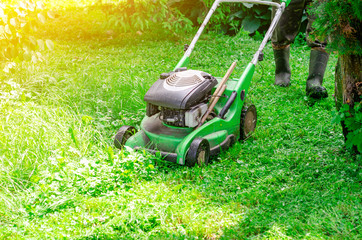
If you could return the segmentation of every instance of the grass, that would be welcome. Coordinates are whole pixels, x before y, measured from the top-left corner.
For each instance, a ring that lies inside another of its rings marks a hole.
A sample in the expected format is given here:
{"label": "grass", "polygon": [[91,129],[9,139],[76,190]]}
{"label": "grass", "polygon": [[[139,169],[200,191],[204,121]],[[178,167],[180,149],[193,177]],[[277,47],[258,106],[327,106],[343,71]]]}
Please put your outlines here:
{"label": "grass", "polygon": [[[167,163],[144,152],[118,151],[112,147],[112,137],[120,126],[126,124],[138,126],[145,112],[144,94],[160,73],[170,71],[182,56],[183,43],[189,43],[191,36],[178,36],[155,33],[110,35],[101,27],[99,14],[68,9],[41,31],[39,36],[52,39],[56,44],[55,51],[44,53],[47,61],[34,65],[19,62],[17,72],[9,75],[0,74],[0,123],[0,239],[7,239],[359,239],[361,235],[361,162],[344,150],[341,128],[331,123],[331,113],[334,109],[333,91],[335,56],[330,57],[324,83],[330,94],[329,98],[313,102],[305,96],[305,80],[308,72],[309,50],[304,46],[294,46],[291,53],[292,85],[288,88],[280,88],[273,85],[273,57],[270,45],[265,50],[265,60],[258,67],[247,99],[256,105],[258,112],[257,129],[253,137],[220,154],[211,165],[204,168],[189,168]],[[192,57],[191,68],[207,71],[215,76],[222,76],[234,59],[240,60],[233,76],[239,77],[260,43],[243,34],[233,37],[206,34],[202,36]],[[76,19],[78,24],[67,25]]]}

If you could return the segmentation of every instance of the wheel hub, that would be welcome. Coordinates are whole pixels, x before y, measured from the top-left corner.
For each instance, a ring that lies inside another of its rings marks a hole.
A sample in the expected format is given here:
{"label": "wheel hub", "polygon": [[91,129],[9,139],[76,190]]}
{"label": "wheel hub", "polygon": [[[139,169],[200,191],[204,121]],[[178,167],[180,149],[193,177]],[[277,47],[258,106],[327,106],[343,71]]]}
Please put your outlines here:
{"label": "wheel hub", "polygon": [[254,131],[255,125],[255,118],[254,114],[251,111],[247,112],[247,113],[245,117],[245,133],[248,134],[250,132]]}
{"label": "wheel hub", "polygon": [[197,161],[199,165],[202,164],[206,163],[205,162],[205,157],[206,153],[205,150],[204,150],[200,151],[200,152],[198,156]]}

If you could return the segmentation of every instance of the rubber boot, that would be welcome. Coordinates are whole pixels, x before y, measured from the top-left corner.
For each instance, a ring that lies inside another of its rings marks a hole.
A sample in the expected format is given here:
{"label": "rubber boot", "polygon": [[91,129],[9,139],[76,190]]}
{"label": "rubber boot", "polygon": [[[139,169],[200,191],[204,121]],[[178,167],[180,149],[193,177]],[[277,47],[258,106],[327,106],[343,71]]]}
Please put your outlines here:
{"label": "rubber boot", "polygon": [[306,95],[317,99],[326,98],[328,97],[328,93],[325,87],[322,86],[323,79],[325,71],[329,57],[329,54],[323,51],[317,50],[312,49],[310,54],[309,73],[306,84]]}
{"label": "rubber boot", "polygon": [[273,84],[278,85],[284,87],[288,87],[290,84],[291,71],[290,69],[289,62],[290,50],[290,46],[287,47],[282,49],[273,49],[274,53],[274,58],[276,67],[275,72],[275,83]]}

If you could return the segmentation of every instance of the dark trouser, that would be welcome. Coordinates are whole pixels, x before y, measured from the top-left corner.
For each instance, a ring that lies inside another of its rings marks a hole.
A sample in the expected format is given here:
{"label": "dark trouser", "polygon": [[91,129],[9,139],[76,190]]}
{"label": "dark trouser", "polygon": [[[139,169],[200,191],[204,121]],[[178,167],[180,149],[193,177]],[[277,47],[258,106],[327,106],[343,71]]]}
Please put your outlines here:
{"label": "dark trouser", "polygon": [[[305,11],[312,1],[313,0],[292,0],[288,7],[287,7],[282,15],[280,20],[271,38],[272,42],[273,48],[280,49],[286,47],[292,43],[297,35],[299,31],[304,9]],[[313,41],[309,40],[309,35],[312,31],[312,24],[315,18],[307,13],[308,23],[306,31],[307,39],[307,44],[312,48],[318,48],[322,50],[326,47],[326,42],[321,42],[317,40]],[[275,13],[275,9],[273,7],[273,17]],[[273,2],[281,2],[278,0],[273,0]]]}

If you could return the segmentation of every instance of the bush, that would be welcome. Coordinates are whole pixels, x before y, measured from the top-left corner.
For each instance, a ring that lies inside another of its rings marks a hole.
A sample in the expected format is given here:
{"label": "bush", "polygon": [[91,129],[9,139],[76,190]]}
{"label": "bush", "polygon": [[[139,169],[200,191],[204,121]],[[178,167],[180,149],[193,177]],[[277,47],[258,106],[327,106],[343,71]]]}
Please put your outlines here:
{"label": "bush", "polygon": [[189,19],[191,20],[193,24],[197,26],[198,24],[202,22],[208,9],[206,5],[203,0],[169,0],[167,4],[171,8],[176,8]]}
{"label": "bush", "polygon": [[340,123],[343,121],[345,126],[348,131],[348,133],[346,136],[346,147],[350,149],[356,148],[356,150],[362,154],[362,101],[355,105],[353,109],[349,109],[349,105],[345,104],[343,105],[339,111],[340,112],[336,112],[333,121],[335,123]]}
{"label": "bush", "polygon": [[314,8],[311,8],[311,12],[318,15],[318,17],[315,21],[313,26],[315,27],[315,34],[320,38],[324,39],[329,38],[329,49],[337,51],[341,54],[353,54],[362,55],[362,46],[361,42],[362,36],[362,28],[361,24],[362,18],[362,1],[348,0],[319,0]]}
{"label": "bush", "polygon": [[44,41],[40,39],[36,39],[32,34],[36,31],[39,24],[46,22],[46,14],[50,17],[52,17],[51,12],[45,13],[43,4],[40,2],[35,3],[34,1],[24,1],[26,2],[21,2],[17,5],[13,5],[0,3],[0,50],[1,58],[8,62],[5,66],[4,71],[7,72],[11,71],[15,65],[14,61],[21,60],[30,60],[35,63],[44,60],[39,50],[43,50],[46,45],[49,49],[53,49],[53,44],[51,40]]}
{"label": "bush", "polygon": [[[120,2],[104,4],[102,8],[107,16],[107,27],[118,28],[121,32],[140,31],[158,28],[176,32],[190,32],[194,26],[198,26],[203,20],[206,14],[214,2],[214,0],[171,0],[149,1],[144,0],[132,1],[129,0]],[[208,29],[212,31],[216,31],[225,34],[233,35],[243,29],[252,34],[258,32],[262,33],[266,31],[269,26],[271,19],[271,12],[270,7],[263,5],[244,3],[221,3],[210,21]]]}
{"label": "bush", "polygon": [[188,32],[193,29],[191,20],[189,19],[176,8],[172,8],[167,4],[168,0],[151,1],[143,0],[139,0],[130,4],[124,1],[116,4],[111,3],[103,5],[102,8],[107,17],[107,27],[115,28],[122,32],[134,32],[160,28],[171,31],[178,32]]}
{"label": "bush", "polygon": [[[271,18],[271,11],[268,6],[255,4],[245,3],[222,3],[216,11],[214,17],[210,21],[211,29],[213,30],[220,31],[225,34],[235,34],[242,28],[251,34],[258,32],[265,32],[270,24]],[[211,7],[214,1],[215,0],[204,0],[207,6]]]}

